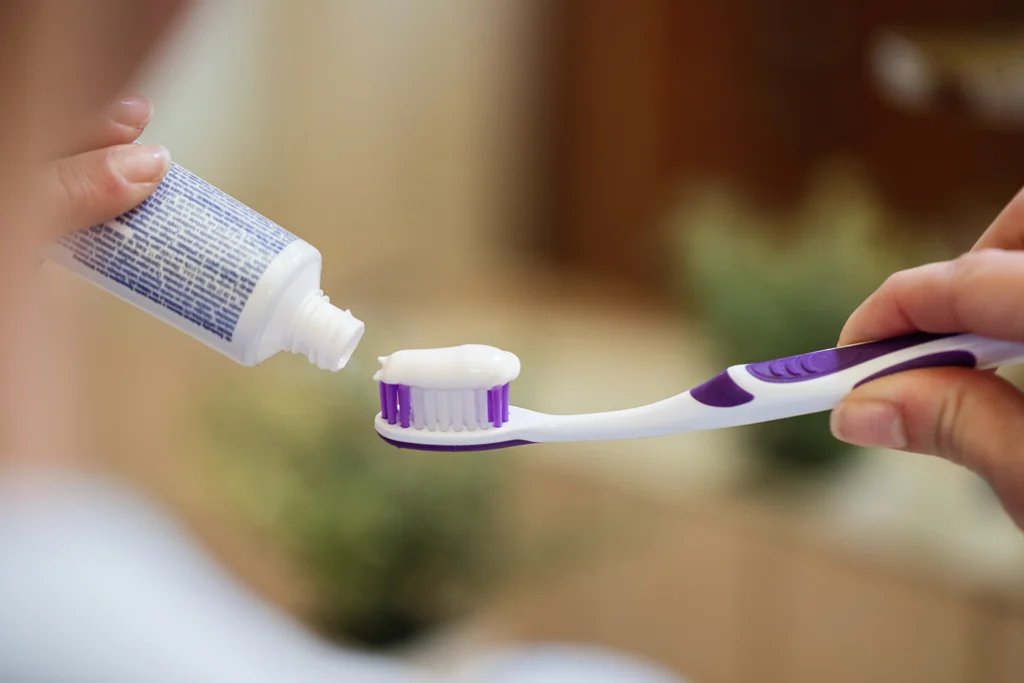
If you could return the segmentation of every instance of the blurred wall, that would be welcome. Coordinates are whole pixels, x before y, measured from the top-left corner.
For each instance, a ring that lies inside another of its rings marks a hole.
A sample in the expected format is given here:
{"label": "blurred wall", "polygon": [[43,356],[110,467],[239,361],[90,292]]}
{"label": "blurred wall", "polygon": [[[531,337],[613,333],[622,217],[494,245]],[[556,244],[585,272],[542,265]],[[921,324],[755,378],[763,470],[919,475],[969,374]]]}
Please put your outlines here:
{"label": "blurred wall", "polygon": [[507,210],[522,181],[515,176],[528,145],[532,43],[539,3],[514,1],[421,3],[410,0],[311,0],[299,3],[225,0],[202,4],[169,52],[170,59],[154,78],[152,92],[161,114],[147,137],[167,142],[177,159],[319,247],[325,256],[325,285],[342,296],[384,273],[400,278],[403,269],[423,270],[426,276],[445,274],[478,257],[520,218]]}
{"label": "blurred wall", "polygon": [[1024,26],[1024,5],[1015,0],[946,0],[937,3],[912,0],[724,0],[717,2],[570,0],[561,3],[552,30],[557,50],[553,104],[557,111],[552,134],[550,200],[552,216],[542,243],[555,261],[664,296],[673,276],[663,223],[682,192],[697,189],[710,179],[725,181],[761,205],[783,213],[801,204],[822,167],[841,159],[856,162],[895,215],[928,226],[914,235],[964,231],[949,217],[982,206],[981,215],[970,218],[967,236],[951,235],[964,248],[1020,186],[1024,168],[1024,128],[995,124],[969,107],[943,106],[976,83],[943,84],[932,106],[909,112],[883,97],[870,63],[879,32],[919,31],[970,66],[986,89],[993,79],[1002,99],[1016,97],[1005,76],[1024,62],[1015,27]]}

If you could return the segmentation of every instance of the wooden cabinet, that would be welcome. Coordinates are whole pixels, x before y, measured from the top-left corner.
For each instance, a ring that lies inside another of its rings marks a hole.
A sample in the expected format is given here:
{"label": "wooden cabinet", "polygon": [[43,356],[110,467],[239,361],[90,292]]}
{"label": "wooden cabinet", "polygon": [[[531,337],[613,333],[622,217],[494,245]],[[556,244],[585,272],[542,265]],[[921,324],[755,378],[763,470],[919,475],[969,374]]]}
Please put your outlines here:
{"label": "wooden cabinet", "polygon": [[552,128],[549,140],[547,218],[538,228],[550,257],[656,291],[665,288],[668,266],[662,225],[666,210],[689,182],[718,175],[738,184],[757,202],[783,208],[799,198],[816,167],[837,155],[859,159],[894,210],[922,218],[942,215],[962,202],[1005,202],[1024,182],[1024,130],[990,129],[951,113],[913,114],[895,109],[881,100],[868,72],[867,51],[880,28],[921,25],[965,29],[988,22],[1024,21],[1024,5],[1016,0],[835,0],[725,0],[721,2],[679,2],[675,0],[564,0],[552,17],[552,55],[548,72]]}

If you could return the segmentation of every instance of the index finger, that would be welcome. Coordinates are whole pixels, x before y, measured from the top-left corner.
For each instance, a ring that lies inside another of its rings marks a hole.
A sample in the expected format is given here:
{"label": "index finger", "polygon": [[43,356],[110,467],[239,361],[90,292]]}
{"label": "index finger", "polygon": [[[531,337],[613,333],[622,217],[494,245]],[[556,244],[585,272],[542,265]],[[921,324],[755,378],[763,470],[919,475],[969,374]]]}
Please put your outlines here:
{"label": "index finger", "polygon": [[985,249],[966,254],[955,260],[930,264],[897,273],[889,278],[851,315],[840,337],[840,345],[887,338],[919,331],[938,333],[971,332],[998,339],[1024,342],[1024,316],[1020,315],[1021,304],[1024,300],[1024,251]]}

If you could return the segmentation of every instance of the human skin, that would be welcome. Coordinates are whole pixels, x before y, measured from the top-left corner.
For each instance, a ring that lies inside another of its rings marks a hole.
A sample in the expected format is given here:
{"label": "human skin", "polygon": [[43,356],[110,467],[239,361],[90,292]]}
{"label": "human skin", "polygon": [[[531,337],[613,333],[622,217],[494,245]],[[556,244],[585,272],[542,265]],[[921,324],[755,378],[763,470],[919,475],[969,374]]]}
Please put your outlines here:
{"label": "human skin", "polygon": [[[1024,529],[1024,395],[1016,387],[993,373],[960,368],[937,368],[898,374],[863,385],[850,394],[832,414],[832,429],[836,437],[857,445],[889,448],[939,456],[969,468],[989,482],[1016,523]],[[840,344],[874,340],[919,331],[940,333],[967,332],[1008,341],[1024,341],[1024,198],[1024,190],[1011,201],[981,237],[971,251],[953,260],[925,265],[894,274],[851,315],[841,335]]]}
{"label": "human skin", "polygon": [[0,251],[0,463],[62,461],[74,457],[82,448],[81,414],[90,397],[76,377],[85,360],[75,341],[81,338],[81,319],[42,296],[36,280],[41,247],[61,234],[109,219],[138,204],[155,189],[170,160],[165,149],[126,145],[138,136],[152,112],[146,100],[124,95],[185,6],[185,0],[9,0],[0,4],[0,227],[4,244]]}

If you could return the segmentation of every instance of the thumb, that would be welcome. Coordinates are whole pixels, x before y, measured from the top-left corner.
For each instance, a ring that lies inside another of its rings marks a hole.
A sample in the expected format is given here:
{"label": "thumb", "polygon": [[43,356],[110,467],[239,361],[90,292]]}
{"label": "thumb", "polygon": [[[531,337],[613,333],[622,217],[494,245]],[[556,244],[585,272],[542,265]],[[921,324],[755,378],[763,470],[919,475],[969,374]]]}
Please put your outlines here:
{"label": "thumb", "polygon": [[59,160],[52,165],[48,173],[46,191],[52,218],[53,237],[110,220],[137,206],[155,190],[170,167],[170,156],[165,148],[136,144],[125,144],[88,152]]}
{"label": "thumb", "polygon": [[831,422],[833,434],[839,439],[856,445],[890,448],[940,456],[967,467],[988,480],[1018,524],[1024,526],[1024,394],[1008,382],[993,374],[962,368],[938,368],[901,373],[870,382],[854,390],[833,412]]}

